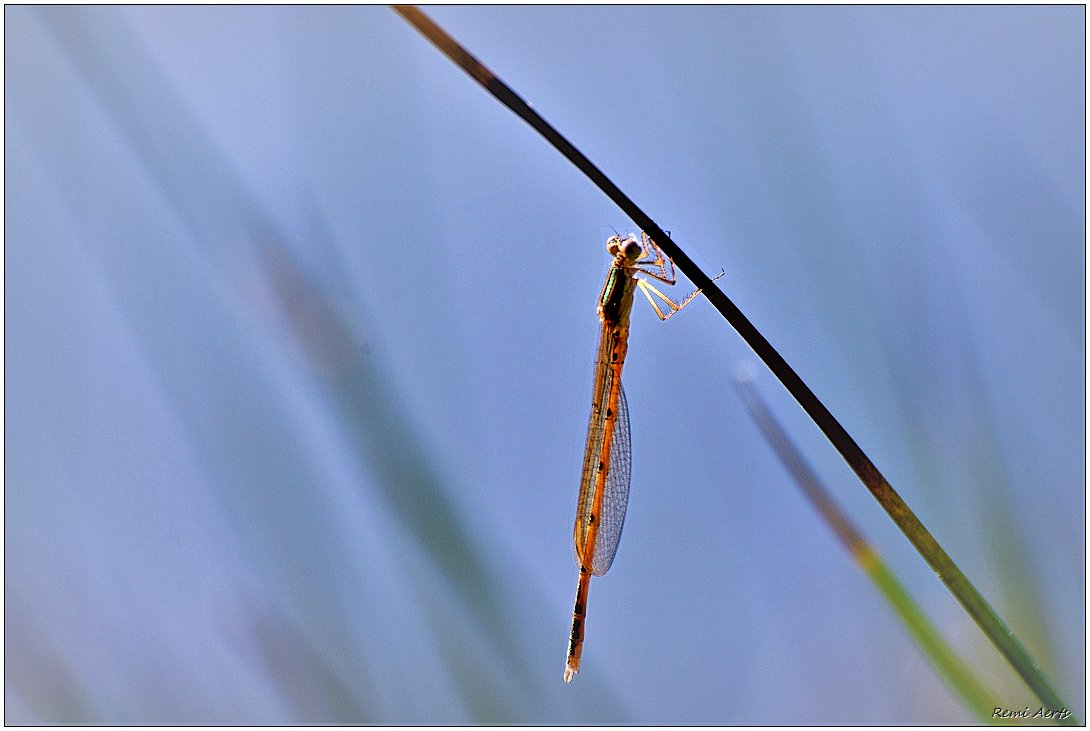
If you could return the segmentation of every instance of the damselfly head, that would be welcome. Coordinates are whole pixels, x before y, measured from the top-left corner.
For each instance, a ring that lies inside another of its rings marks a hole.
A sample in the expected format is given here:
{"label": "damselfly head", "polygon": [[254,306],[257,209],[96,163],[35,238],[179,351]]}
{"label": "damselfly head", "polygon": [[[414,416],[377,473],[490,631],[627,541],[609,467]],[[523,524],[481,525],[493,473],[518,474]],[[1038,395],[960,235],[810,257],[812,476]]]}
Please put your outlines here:
{"label": "damselfly head", "polygon": [[614,236],[609,238],[606,243],[607,252],[612,256],[616,257],[620,252],[626,258],[631,261],[638,259],[642,252],[642,247],[638,241],[632,234],[624,236]]}

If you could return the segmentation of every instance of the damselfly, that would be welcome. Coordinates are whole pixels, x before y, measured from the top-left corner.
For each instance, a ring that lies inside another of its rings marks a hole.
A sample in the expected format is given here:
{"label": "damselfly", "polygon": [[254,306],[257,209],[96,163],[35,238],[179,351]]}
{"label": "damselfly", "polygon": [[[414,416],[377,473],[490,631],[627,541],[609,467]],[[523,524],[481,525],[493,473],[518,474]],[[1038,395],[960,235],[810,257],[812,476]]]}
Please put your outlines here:
{"label": "damselfly", "polygon": [[[660,319],[664,321],[682,309],[700,293],[696,290],[680,303],[676,303],[639,275],[670,285],[677,283],[673,264],[646,233],[641,233],[642,245],[633,234],[609,237],[605,246],[613,260],[599,299],[597,310],[601,325],[596,361],[592,402],[574,531],[575,550],[579,573],[564,680],[569,683],[579,670],[584,631],[586,605],[591,575],[604,575],[612,565],[623,526],[631,477],[631,445],[627,404],[621,382],[621,373],[626,354],[630,315],[634,293],[637,288],[645,295]],[[670,308],[665,314],[656,297]]]}

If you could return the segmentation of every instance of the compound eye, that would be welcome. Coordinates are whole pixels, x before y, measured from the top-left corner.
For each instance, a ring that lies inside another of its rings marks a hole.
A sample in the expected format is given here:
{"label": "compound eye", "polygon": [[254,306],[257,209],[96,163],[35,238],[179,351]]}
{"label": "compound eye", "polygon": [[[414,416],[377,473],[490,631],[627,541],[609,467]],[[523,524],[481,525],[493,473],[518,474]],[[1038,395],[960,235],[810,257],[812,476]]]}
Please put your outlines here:
{"label": "compound eye", "polygon": [[620,238],[616,236],[609,238],[606,243],[607,252],[612,256],[616,256],[616,255],[620,249]]}
{"label": "compound eye", "polygon": [[629,239],[625,244],[624,251],[626,257],[633,260],[637,259],[642,252],[642,248],[639,243],[633,239]]}

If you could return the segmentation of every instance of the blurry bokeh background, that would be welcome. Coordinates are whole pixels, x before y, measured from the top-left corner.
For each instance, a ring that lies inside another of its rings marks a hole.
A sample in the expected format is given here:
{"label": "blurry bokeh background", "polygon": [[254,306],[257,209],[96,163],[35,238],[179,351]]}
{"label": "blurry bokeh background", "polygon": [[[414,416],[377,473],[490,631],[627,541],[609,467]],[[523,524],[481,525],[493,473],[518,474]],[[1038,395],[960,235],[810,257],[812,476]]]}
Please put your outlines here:
{"label": "blurry bokeh background", "polygon": [[[5,694],[7,723],[959,723],[972,721],[794,487],[742,408],[729,376],[750,351],[703,301],[664,325],[637,301],[626,376],[634,446],[633,486],[624,538],[611,574],[592,583],[583,671],[569,687],[561,679],[576,573],[570,537],[589,400],[606,235],[633,225],[554,151],[385,7],[10,7],[5,7],[5,393]],[[1085,718],[1084,373],[1084,8],[1074,7],[595,7],[439,7],[432,16],[550,119],[662,225],[726,290],[835,413],[1038,658],[1064,697]],[[1004,707],[1039,706],[785,392],[759,367],[756,384],[818,471]]]}

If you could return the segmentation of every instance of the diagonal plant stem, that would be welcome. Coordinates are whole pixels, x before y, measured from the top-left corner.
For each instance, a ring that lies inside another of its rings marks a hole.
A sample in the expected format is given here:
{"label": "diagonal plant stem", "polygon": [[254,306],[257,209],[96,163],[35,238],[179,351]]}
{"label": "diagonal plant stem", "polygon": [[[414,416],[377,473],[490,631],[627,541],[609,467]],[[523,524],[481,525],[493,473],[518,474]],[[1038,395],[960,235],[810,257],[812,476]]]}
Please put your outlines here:
{"label": "diagonal plant stem", "polygon": [[[425,14],[414,6],[394,5],[394,10],[501,102],[536,130],[616,204],[672,258],[677,267],[698,287],[797,401],[970,615],[1047,708],[1057,711],[1068,708],[1025,647],[976,589],[850,435],[786,361],[740,310],[672,240],[669,236],[596,166],[516,93]],[[1066,722],[1080,725],[1074,714],[1069,714]]]}
{"label": "diagonal plant stem", "polygon": [[994,695],[950,646],[875,549],[862,535],[851,520],[837,504],[773,415],[747,374],[740,370],[735,377],[736,386],[751,415],[767,441],[800,490],[857,563],[877,587],[900,618],[926,658],[982,723],[994,722],[994,707],[991,701]]}

